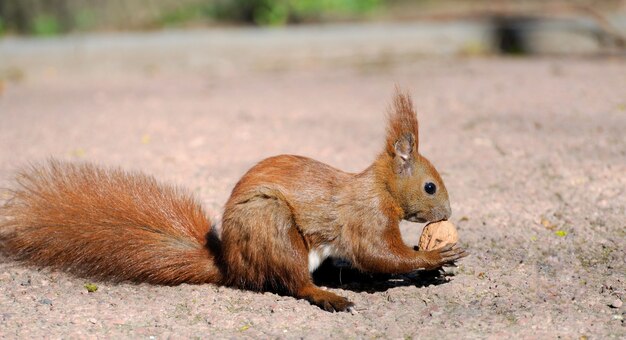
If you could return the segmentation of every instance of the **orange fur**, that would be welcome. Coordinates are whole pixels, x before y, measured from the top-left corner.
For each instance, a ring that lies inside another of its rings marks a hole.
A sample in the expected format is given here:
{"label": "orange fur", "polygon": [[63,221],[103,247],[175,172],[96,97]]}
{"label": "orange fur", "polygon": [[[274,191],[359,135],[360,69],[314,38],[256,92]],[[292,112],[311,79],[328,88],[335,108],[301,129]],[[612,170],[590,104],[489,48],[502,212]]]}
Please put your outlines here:
{"label": "orange fur", "polygon": [[202,209],[193,198],[179,189],[159,184],[151,177],[137,173],[129,173],[119,170],[105,170],[89,164],[80,165],[51,161],[46,164],[34,166],[20,173],[17,178],[19,185],[12,193],[13,198],[2,207],[1,213],[9,218],[0,224],[0,240],[3,251],[16,259],[25,260],[31,263],[65,269],[81,275],[120,281],[125,280],[163,284],[220,282],[221,275],[214,263],[213,257],[205,245],[210,225]]}
{"label": "orange fur", "polygon": [[386,150],[391,154],[395,154],[394,145],[399,138],[408,133],[412,135],[415,142],[415,147],[412,151],[417,153],[417,141],[419,140],[418,123],[416,115],[414,110],[412,101],[409,94],[401,91],[399,88],[396,88],[391,108],[387,115],[388,119],[386,142]]}
{"label": "orange fur", "polygon": [[[306,157],[285,155],[268,158],[251,168],[238,182],[225,206],[221,236],[215,235],[200,206],[187,194],[173,187],[159,184],[151,177],[138,173],[101,169],[89,164],[76,165],[53,161],[21,172],[12,199],[0,209],[5,218],[0,224],[0,250],[19,260],[65,269],[81,275],[110,279],[163,284],[192,283],[216,283],[245,289],[278,291],[307,300],[327,311],[347,310],[353,304],[341,296],[322,290],[313,284],[310,273],[326,256],[338,257],[350,261],[354,267],[364,271],[384,273],[402,273],[422,268],[433,269],[467,255],[461,248],[451,246],[426,252],[414,250],[403,243],[399,228],[399,220],[432,221],[447,218],[450,214],[447,191],[437,171],[418,151],[418,122],[409,96],[397,90],[389,116],[385,149],[369,168],[358,174],[347,173]],[[424,193],[424,182],[438,185],[437,193]]]}

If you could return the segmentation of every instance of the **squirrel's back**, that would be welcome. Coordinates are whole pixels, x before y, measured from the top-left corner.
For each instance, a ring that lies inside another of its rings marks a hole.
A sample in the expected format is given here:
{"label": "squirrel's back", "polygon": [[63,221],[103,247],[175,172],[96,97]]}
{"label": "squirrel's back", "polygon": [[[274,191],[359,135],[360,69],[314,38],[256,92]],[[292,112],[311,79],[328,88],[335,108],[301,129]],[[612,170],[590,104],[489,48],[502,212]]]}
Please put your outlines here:
{"label": "squirrel's back", "polygon": [[222,279],[222,274],[216,264],[215,252],[211,250],[211,225],[201,207],[191,196],[178,188],[158,183],[154,178],[140,173],[132,173],[114,169],[104,169],[88,164],[72,164],[56,161],[50,161],[44,164],[32,166],[18,174],[16,188],[11,191],[11,197],[0,209],[0,214],[6,218],[0,221],[0,251],[11,257],[38,265],[45,265],[67,270],[81,275],[119,281],[131,281],[161,284],[196,283],[219,283]]}

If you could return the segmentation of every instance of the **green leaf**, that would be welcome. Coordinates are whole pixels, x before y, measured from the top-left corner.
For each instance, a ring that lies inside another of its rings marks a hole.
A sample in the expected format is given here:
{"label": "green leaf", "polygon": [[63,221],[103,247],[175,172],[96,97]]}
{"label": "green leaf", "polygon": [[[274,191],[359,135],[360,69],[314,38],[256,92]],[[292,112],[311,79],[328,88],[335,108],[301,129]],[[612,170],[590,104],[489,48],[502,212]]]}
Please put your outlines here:
{"label": "green leaf", "polygon": [[96,284],[88,283],[84,285],[84,289],[85,287],[89,293],[92,293],[97,291],[98,287]]}
{"label": "green leaf", "polygon": [[44,14],[36,17],[33,22],[32,31],[35,35],[44,36],[51,36],[58,35],[61,31],[60,23],[56,17],[49,15]]}

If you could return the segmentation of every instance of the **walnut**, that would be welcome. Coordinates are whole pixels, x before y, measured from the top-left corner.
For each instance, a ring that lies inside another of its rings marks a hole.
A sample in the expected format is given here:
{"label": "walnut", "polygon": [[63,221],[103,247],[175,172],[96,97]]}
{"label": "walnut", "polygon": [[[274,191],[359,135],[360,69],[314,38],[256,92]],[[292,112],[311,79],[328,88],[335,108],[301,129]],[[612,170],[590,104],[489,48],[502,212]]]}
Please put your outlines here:
{"label": "walnut", "polygon": [[458,242],[458,234],[454,224],[446,220],[427,224],[422,232],[418,246],[419,251],[426,251],[431,250],[445,246],[444,245]]}

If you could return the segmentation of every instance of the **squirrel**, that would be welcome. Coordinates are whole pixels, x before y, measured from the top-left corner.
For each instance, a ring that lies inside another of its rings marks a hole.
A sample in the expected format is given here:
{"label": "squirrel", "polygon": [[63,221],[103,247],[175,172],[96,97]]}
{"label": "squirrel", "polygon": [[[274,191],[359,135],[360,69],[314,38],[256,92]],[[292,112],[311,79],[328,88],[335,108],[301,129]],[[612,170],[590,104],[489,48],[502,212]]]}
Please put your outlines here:
{"label": "squirrel", "polygon": [[303,299],[327,311],[346,311],[355,306],[349,300],[315,285],[311,275],[325,258],[330,257],[345,260],[361,272],[397,274],[423,269],[435,269],[466,256],[468,252],[454,244],[430,251],[418,251],[402,242],[399,221],[426,222],[447,219],[451,214],[447,190],[438,172],[429,161],[418,152],[418,121],[409,95],[397,89],[390,107],[384,148],[372,164],[360,173],[348,173],[306,157],[291,155],[270,157],[253,166],[236,184],[224,208],[220,236],[211,224],[199,203],[187,192],[177,187],[159,183],[153,177],[137,172],[101,168],[89,163],[74,163],[51,160],[19,171],[10,197],[0,208],[0,250],[9,258],[31,264],[65,270],[78,275],[113,281],[128,281],[167,285],[209,283],[256,291],[271,291]]}

